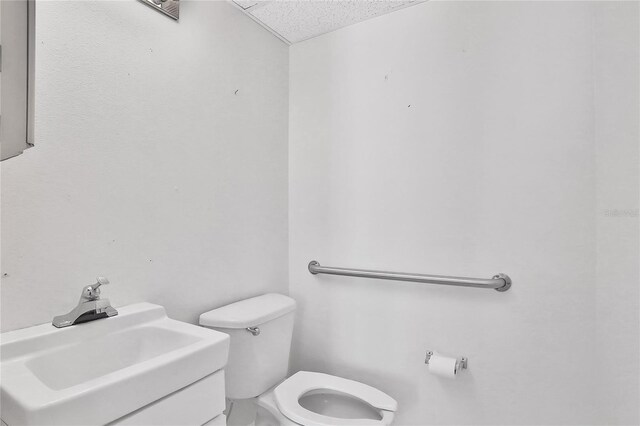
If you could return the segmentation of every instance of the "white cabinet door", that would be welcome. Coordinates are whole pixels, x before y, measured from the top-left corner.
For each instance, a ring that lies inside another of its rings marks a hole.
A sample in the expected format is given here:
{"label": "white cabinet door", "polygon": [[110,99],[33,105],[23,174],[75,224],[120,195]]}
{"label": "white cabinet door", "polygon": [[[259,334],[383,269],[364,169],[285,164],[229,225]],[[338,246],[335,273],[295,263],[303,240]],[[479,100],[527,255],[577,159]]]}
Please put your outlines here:
{"label": "white cabinet door", "polygon": [[33,76],[35,37],[34,27],[35,19],[35,2],[31,0],[14,0],[12,1],[0,1],[0,41],[1,51],[0,74],[0,154],[1,160],[15,156],[23,152],[27,148],[33,145]]}

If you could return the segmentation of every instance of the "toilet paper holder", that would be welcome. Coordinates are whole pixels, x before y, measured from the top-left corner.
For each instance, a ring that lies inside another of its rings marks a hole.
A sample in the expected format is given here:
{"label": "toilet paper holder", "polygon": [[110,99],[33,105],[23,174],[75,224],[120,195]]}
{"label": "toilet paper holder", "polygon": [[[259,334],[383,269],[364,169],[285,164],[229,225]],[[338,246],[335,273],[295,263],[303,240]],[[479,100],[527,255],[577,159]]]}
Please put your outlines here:
{"label": "toilet paper holder", "polygon": [[[464,370],[467,369],[468,365],[468,360],[466,357],[462,357],[457,359],[456,364],[456,371]],[[433,351],[429,350],[428,349],[426,353],[425,364],[427,364],[428,365],[431,358],[433,354]]]}

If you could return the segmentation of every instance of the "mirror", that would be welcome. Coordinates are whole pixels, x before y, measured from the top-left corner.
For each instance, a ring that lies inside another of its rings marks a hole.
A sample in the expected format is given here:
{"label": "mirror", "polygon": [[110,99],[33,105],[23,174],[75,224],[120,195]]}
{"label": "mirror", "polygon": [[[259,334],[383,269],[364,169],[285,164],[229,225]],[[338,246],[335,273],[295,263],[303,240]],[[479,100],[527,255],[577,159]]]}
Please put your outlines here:
{"label": "mirror", "polygon": [[17,156],[33,145],[34,69],[35,31],[35,0],[18,0],[16,1],[0,1],[0,154],[1,160]]}

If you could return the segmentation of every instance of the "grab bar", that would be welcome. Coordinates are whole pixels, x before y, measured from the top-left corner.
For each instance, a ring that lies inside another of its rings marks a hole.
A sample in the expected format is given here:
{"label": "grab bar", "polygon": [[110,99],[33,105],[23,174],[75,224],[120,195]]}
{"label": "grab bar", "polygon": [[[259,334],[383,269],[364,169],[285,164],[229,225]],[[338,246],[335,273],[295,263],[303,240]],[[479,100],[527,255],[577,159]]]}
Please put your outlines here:
{"label": "grab bar", "polygon": [[501,273],[495,275],[490,279],[486,279],[418,274],[414,274],[394,272],[344,268],[321,266],[316,260],[309,262],[308,269],[311,274],[326,274],[378,279],[382,279],[435,284],[492,289],[501,292],[507,291],[511,287],[512,281],[508,275]]}

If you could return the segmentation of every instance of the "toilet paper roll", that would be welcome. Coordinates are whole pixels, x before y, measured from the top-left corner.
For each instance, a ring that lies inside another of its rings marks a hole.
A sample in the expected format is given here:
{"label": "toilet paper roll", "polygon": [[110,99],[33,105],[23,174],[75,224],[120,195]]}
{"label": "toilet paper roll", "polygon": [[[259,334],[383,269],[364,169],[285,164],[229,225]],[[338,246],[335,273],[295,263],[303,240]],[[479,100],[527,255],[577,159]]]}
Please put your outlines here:
{"label": "toilet paper roll", "polygon": [[446,357],[434,352],[430,358],[428,364],[430,373],[442,377],[451,378],[455,378],[457,373],[457,358]]}

